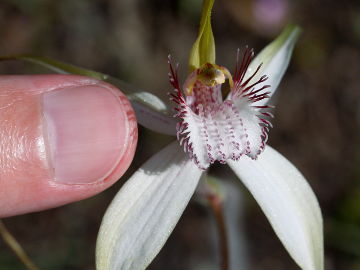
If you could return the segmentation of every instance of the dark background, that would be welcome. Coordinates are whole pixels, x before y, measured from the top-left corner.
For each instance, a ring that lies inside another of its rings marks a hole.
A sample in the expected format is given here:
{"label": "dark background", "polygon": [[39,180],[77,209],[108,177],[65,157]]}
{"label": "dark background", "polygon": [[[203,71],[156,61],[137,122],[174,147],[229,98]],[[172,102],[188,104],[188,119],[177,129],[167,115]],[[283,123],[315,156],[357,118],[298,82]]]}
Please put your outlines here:
{"label": "dark background", "polygon": [[[360,1],[303,0],[216,0],[213,16],[213,27],[217,48],[217,63],[233,69],[237,49],[248,45],[258,52],[277,35],[283,26],[289,22],[300,24],[303,31],[286,74],[273,101],[277,106],[269,143],[293,162],[308,179],[320,202],[324,218],[326,269],[356,270],[360,269],[360,89]],[[0,55],[30,53],[53,58],[116,76],[141,88],[154,90],[164,99],[170,88],[167,79],[167,54],[171,54],[181,65],[181,78],[186,75],[189,50],[196,37],[201,0],[60,0],[0,0]],[[94,255],[96,236],[103,213],[114,195],[129,175],[163,145],[172,140],[141,128],[137,154],[128,174],[110,189],[93,198],[52,210],[5,219],[5,223],[41,269],[94,270]],[[232,242],[237,243],[233,259],[237,265],[234,269],[273,270],[298,269],[278,240],[260,209],[247,190],[232,194],[235,205],[228,213],[238,230],[232,237]],[[149,269],[199,270],[218,269],[216,235],[211,212],[196,198],[189,206],[169,240]],[[45,69],[18,62],[0,62],[0,74],[48,73]],[[0,270],[25,269],[9,249],[0,241]],[[228,170],[224,177],[227,185],[236,185]]]}

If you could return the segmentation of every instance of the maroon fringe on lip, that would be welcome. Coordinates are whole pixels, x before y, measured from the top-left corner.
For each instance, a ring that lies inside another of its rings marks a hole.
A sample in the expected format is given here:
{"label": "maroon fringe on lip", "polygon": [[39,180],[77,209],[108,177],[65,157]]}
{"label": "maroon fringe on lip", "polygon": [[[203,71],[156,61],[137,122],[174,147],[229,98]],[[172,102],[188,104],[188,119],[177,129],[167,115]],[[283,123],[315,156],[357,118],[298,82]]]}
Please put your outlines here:
{"label": "maroon fringe on lip", "polygon": [[[254,53],[253,49],[246,48],[241,59],[239,50],[237,51],[236,64],[233,79],[234,84],[230,91],[230,99],[222,101],[217,110],[226,118],[226,136],[227,142],[231,144],[232,149],[238,149],[237,155],[233,152],[226,152],[231,156],[227,156],[220,150],[224,145],[223,139],[217,131],[216,121],[212,123],[216,128],[209,130],[212,132],[209,136],[209,131],[205,120],[199,123],[202,136],[207,155],[207,166],[202,166],[190,140],[191,135],[188,124],[185,120],[189,113],[194,116],[194,114],[202,119],[206,119],[206,115],[209,111],[207,103],[202,104],[201,101],[190,107],[187,103],[187,99],[182,92],[178,78],[178,64],[174,67],[169,56],[168,61],[170,72],[168,73],[170,82],[174,89],[173,93],[169,93],[170,99],[176,104],[174,116],[179,119],[177,126],[177,138],[184,149],[199,168],[204,169],[217,160],[221,163],[226,163],[227,159],[238,160],[244,153],[254,159],[263,151],[268,138],[268,133],[273,124],[266,118],[273,118],[272,114],[264,109],[274,108],[268,105],[256,106],[256,102],[264,99],[269,98],[269,92],[265,91],[270,85],[259,86],[267,80],[267,76],[263,75],[256,82],[249,84],[261,68],[260,64],[248,79],[244,80],[245,76],[250,64],[254,57]],[[261,128],[261,132],[260,136],[261,144],[257,150],[251,148],[246,129],[243,125],[242,117],[239,113],[238,109],[232,101],[236,99],[241,99],[251,103],[251,107],[257,111],[258,123]],[[234,137],[234,124],[243,129],[243,139]],[[210,144],[208,140],[210,136],[215,143]],[[211,155],[216,151],[216,157]],[[215,93],[210,91],[205,94]],[[194,91],[194,97],[196,98],[196,92]],[[228,114],[231,112],[233,118]],[[199,92],[200,87],[196,87]],[[243,149],[241,153],[239,149]]]}

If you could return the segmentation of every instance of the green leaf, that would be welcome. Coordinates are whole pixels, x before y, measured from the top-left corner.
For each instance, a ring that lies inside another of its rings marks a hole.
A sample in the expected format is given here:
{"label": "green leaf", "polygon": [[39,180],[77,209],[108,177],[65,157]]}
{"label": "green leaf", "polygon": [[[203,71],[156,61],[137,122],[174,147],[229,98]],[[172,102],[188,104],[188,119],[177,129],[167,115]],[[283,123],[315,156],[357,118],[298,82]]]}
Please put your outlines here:
{"label": "green leaf", "polygon": [[206,63],[210,63],[215,64],[215,44],[212,30],[211,25],[211,11],[215,0],[204,0],[203,4],[200,24],[199,33],[190,53],[189,64],[190,72]]}
{"label": "green leaf", "polygon": [[65,74],[72,74],[86,76],[107,82],[119,88],[125,94],[132,104],[132,105],[136,113],[138,123],[147,128],[157,132],[169,135],[176,135],[176,120],[171,116],[170,110],[165,103],[156,96],[149,92],[140,90],[137,88],[123,81],[109,75],[82,68],[52,59],[43,57],[28,55],[17,55],[15,56],[6,56],[0,57],[0,61],[9,60],[22,60],[43,66],[58,73]]}

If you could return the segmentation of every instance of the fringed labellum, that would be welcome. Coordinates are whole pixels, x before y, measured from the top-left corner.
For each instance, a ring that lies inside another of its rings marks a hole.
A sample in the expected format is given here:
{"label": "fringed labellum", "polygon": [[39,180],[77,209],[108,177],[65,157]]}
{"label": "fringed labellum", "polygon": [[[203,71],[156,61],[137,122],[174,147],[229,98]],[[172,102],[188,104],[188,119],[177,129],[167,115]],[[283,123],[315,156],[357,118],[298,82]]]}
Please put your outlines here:
{"label": "fringed labellum", "polygon": [[[245,80],[245,75],[254,56],[253,50],[246,48],[241,60],[238,51],[235,71],[233,77],[227,68],[214,64],[206,63],[196,69],[189,75],[181,90],[177,75],[178,65],[174,68],[169,57],[170,72],[169,77],[174,90],[171,94],[171,100],[177,104],[175,116],[180,119],[177,125],[177,137],[184,149],[199,168],[204,170],[216,161],[224,164],[228,159],[237,160],[242,156],[246,155],[254,159],[263,151],[268,137],[267,133],[272,126],[268,119],[272,114],[265,110],[272,107],[267,105],[263,106],[255,105],[258,101],[269,98],[268,85],[263,85],[268,76],[264,75],[255,81],[252,80],[259,71],[261,65]],[[228,91],[223,83],[228,79]]]}

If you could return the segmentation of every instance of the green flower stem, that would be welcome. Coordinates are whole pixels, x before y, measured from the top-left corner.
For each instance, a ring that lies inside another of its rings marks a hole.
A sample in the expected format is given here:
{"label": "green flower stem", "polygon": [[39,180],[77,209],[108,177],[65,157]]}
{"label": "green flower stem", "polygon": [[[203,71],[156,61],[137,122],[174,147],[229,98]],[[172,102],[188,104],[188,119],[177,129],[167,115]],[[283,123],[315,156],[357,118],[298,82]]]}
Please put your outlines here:
{"label": "green flower stem", "polygon": [[28,270],[39,270],[39,269],[31,260],[19,243],[12,235],[8,230],[2,220],[0,220],[0,234],[4,241],[9,247],[18,257]]}

